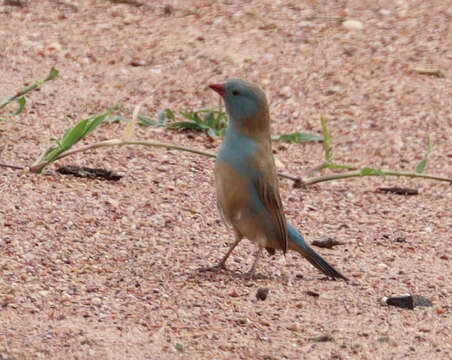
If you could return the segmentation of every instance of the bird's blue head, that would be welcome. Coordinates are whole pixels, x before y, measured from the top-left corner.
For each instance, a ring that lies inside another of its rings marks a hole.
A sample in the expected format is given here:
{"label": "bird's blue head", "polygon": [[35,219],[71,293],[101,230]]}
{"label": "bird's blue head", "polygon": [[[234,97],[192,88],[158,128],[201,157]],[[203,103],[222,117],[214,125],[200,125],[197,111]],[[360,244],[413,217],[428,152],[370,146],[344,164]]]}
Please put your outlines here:
{"label": "bird's blue head", "polygon": [[[264,93],[257,85],[241,79],[230,79],[222,84],[213,84],[208,86],[223,97],[227,111],[231,121],[234,122],[239,126],[250,126],[260,119],[260,122],[267,122],[268,114],[268,107],[266,98]],[[269,124],[259,124],[260,126]]]}

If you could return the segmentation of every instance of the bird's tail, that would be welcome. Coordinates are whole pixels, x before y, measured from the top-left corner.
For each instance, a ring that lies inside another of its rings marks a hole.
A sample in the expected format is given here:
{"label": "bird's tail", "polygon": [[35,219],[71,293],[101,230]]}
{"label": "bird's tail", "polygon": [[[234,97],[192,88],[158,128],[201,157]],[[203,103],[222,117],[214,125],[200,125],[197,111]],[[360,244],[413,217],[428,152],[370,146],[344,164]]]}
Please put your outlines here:
{"label": "bird's tail", "polygon": [[331,265],[311,248],[301,235],[291,224],[287,223],[288,241],[289,249],[295,250],[301,254],[304,257],[314,266],[326,275],[335,278],[341,278],[345,280],[349,280],[344,276]]}

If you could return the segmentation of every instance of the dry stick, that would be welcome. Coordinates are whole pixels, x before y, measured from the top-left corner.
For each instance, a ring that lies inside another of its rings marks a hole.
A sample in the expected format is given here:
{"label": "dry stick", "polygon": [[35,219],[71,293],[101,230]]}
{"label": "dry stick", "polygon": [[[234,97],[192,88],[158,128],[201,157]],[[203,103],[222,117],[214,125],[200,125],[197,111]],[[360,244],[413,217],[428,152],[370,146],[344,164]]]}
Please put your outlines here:
{"label": "dry stick", "polygon": [[416,68],[413,68],[412,71],[422,75],[426,75],[435,76],[439,78],[444,78],[445,76],[443,72],[441,70],[437,69]]}
{"label": "dry stick", "polygon": [[0,163],[0,167],[12,168],[13,169],[22,170],[26,168],[22,166],[13,165],[2,163]]}

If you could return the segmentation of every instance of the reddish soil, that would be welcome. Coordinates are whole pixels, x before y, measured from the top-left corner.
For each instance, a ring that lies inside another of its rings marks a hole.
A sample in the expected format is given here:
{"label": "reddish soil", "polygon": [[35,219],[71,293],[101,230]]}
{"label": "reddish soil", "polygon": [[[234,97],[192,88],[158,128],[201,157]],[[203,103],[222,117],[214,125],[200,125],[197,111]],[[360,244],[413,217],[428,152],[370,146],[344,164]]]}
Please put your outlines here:
{"label": "reddish soil", "polygon": [[[339,180],[295,190],[288,179],[279,183],[287,216],[309,240],[328,235],[346,244],[319,251],[352,281],[329,281],[298,254],[266,256],[258,267],[259,278],[251,281],[241,278],[252,262],[253,245],[245,240],[230,257],[229,270],[216,274],[199,273],[198,268],[213,264],[223,256],[233,239],[216,211],[212,158],[154,147],[125,146],[100,149],[68,157],[46,168],[42,174],[0,167],[0,359],[452,359],[451,185],[445,182],[392,177]],[[27,96],[27,107],[14,123],[0,122],[0,163],[28,166],[69,126],[64,116],[76,122],[120,102],[124,116],[146,98],[142,112],[153,116],[163,108],[173,109],[181,120],[180,111],[218,107],[218,98],[206,85],[238,76],[260,83],[270,99],[274,134],[302,131],[320,133],[320,115],[328,117],[331,134],[342,141],[332,144],[336,162],[411,172],[426,153],[428,134],[434,145],[426,172],[452,178],[452,35],[452,8],[446,0],[316,1],[301,0],[143,1],[143,6],[96,0],[65,1],[31,0],[21,7],[0,4],[0,100],[45,76],[53,65],[61,71],[59,77]],[[323,161],[321,143],[297,144],[274,143],[275,154],[285,172],[299,174]],[[211,140],[205,134],[139,126],[136,138],[169,142],[215,153],[222,139]],[[55,171],[61,164],[106,168],[125,176],[118,182],[63,176]],[[380,297],[408,293],[423,295],[433,301],[433,306],[408,310],[380,305]],[[82,143],[86,144],[120,136],[125,123],[104,123]],[[420,195],[408,196],[376,192],[380,186],[397,186],[419,189]],[[258,288],[269,288],[267,300],[256,300]],[[419,73],[421,68],[439,70],[445,77]],[[343,23],[346,18],[360,23]],[[0,114],[4,118],[11,105]]]}

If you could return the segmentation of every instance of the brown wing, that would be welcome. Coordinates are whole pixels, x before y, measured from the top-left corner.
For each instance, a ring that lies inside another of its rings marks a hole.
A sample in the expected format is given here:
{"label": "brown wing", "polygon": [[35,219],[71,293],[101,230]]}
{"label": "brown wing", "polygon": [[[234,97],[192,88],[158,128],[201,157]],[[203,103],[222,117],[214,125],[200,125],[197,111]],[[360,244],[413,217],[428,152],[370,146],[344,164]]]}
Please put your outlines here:
{"label": "brown wing", "polygon": [[275,239],[280,245],[284,253],[287,251],[288,241],[285,217],[282,204],[279,193],[278,189],[268,182],[261,178],[257,182],[257,188],[259,196],[262,202],[272,218],[275,229],[275,234],[274,232]]}

